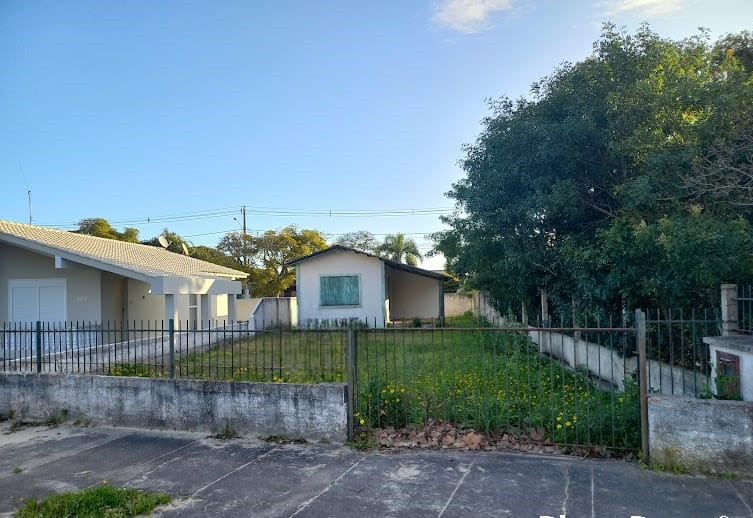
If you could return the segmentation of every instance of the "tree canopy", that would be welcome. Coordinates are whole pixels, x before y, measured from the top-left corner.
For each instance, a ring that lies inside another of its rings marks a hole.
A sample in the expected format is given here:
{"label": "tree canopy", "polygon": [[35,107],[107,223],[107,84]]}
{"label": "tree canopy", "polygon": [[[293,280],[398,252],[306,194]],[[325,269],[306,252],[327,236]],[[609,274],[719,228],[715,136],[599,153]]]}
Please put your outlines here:
{"label": "tree canopy", "polygon": [[327,241],[317,230],[299,229],[295,226],[291,225],[278,232],[270,230],[259,236],[253,238],[253,247],[252,264],[250,268],[250,279],[253,296],[278,296],[295,282],[295,269],[287,266],[288,262],[327,248]]}
{"label": "tree canopy", "polygon": [[335,240],[335,244],[344,246],[372,254],[378,254],[380,245],[373,233],[363,230],[347,233],[340,236]]}
{"label": "tree canopy", "polygon": [[105,218],[87,218],[78,222],[78,228],[75,232],[83,234],[110,239],[134,243],[138,243],[139,232],[137,228],[126,227],[123,232],[117,231]]}
{"label": "tree canopy", "polygon": [[396,262],[403,262],[415,267],[422,258],[417,245],[413,239],[407,238],[401,233],[396,234],[386,236],[384,241],[378,248],[378,252],[389,259]]}
{"label": "tree canopy", "polygon": [[[753,278],[751,259],[751,207],[740,203],[741,197],[753,200],[753,188],[743,195],[738,187],[751,181],[750,135],[753,105],[753,40],[748,33],[729,35],[712,45],[705,31],[678,42],[662,38],[643,25],[634,35],[607,24],[590,57],[576,64],[565,64],[532,86],[530,97],[515,101],[505,98],[493,101],[476,143],[465,146],[461,165],[466,175],[447,194],[457,202],[456,214],[443,218],[451,230],[435,234],[436,248],[448,258],[448,267],[474,287],[488,289],[501,306],[533,303],[539,288],[546,287],[556,301],[568,301],[574,296],[589,304],[614,308],[705,304],[716,301],[719,283],[732,280],[743,282]],[[727,178],[726,189],[717,188],[721,177]]]}

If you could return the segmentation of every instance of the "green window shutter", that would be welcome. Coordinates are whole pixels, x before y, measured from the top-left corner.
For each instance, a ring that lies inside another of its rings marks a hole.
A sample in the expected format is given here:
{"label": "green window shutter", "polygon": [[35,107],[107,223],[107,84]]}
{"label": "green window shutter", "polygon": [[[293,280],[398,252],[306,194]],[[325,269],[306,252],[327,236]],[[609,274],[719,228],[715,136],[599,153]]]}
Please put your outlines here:
{"label": "green window shutter", "polygon": [[359,276],[322,276],[320,279],[320,300],[321,306],[354,306],[360,304],[359,289]]}

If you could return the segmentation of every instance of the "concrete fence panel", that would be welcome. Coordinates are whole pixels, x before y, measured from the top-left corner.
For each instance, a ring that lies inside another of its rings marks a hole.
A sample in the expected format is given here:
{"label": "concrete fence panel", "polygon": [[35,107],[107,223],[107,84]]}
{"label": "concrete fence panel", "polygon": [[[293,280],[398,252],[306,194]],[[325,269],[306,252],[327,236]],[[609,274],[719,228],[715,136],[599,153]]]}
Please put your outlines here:
{"label": "concrete fence panel", "polygon": [[697,473],[733,473],[753,477],[753,402],[708,400],[668,396],[652,396],[648,398],[650,456],[652,460],[669,468],[679,467]]}
{"label": "concrete fence panel", "polygon": [[71,418],[81,418],[109,425],[214,432],[230,429],[241,434],[286,436],[291,438],[326,439],[339,442],[347,439],[347,385],[339,383],[310,385],[285,383],[262,383],[197,380],[177,380],[88,375],[26,374],[2,373],[0,377],[0,414],[7,415],[14,411],[17,416],[42,419],[57,415],[64,409]]}

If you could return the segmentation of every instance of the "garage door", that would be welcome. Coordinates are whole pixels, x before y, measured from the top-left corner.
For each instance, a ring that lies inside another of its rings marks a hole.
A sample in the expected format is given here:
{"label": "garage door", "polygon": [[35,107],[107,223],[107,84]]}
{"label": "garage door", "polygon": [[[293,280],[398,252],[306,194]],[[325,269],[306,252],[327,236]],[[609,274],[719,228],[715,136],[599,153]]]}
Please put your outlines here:
{"label": "garage door", "polygon": [[9,280],[9,321],[14,322],[32,322],[37,320],[47,322],[64,322],[66,318],[66,286],[65,279],[26,279],[22,280]]}

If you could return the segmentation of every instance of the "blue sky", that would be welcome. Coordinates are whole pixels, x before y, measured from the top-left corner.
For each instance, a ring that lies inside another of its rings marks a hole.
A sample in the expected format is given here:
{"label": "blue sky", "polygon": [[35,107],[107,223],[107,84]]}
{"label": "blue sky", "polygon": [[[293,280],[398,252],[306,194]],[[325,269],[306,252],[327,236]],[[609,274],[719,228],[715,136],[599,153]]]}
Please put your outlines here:
{"label": "blue sky", "polygon": [[[27,190],[32,190],[33,223],[70,229],[84,217],[106,217],[118,228],[135,225],[144,239],[157,235],[166,226],[197,244],[215,245],[224,232],[239,229],[234,218],[246,204],[248,228],[256,232],[295,224],[331,235],[363,229],[379,235],[404,231],[416,239],[424,252],[431,247],[423,235],[442,228],[437,215],[454,204],[443,195],[463,173],[457,165],[464,144],[474,141],[487,110],[485,98],[525,96],[531,83],[552,71],[561,62],[585,59],[606,20],[633,30],[644,20],[660,35],[677,39],[694,34],[699,26],[710,28],[712,37],[753,28],[753,3],[749,0],[594,0],[590,1],[468,0],[365,2],[323,2],[59,1],[3,0],[0,11],[0,219],[29,222]],[[441,268],[441,258],[424,263],[429,268]],[[417,210],[416,214],[394,214],[401,210]]]}

